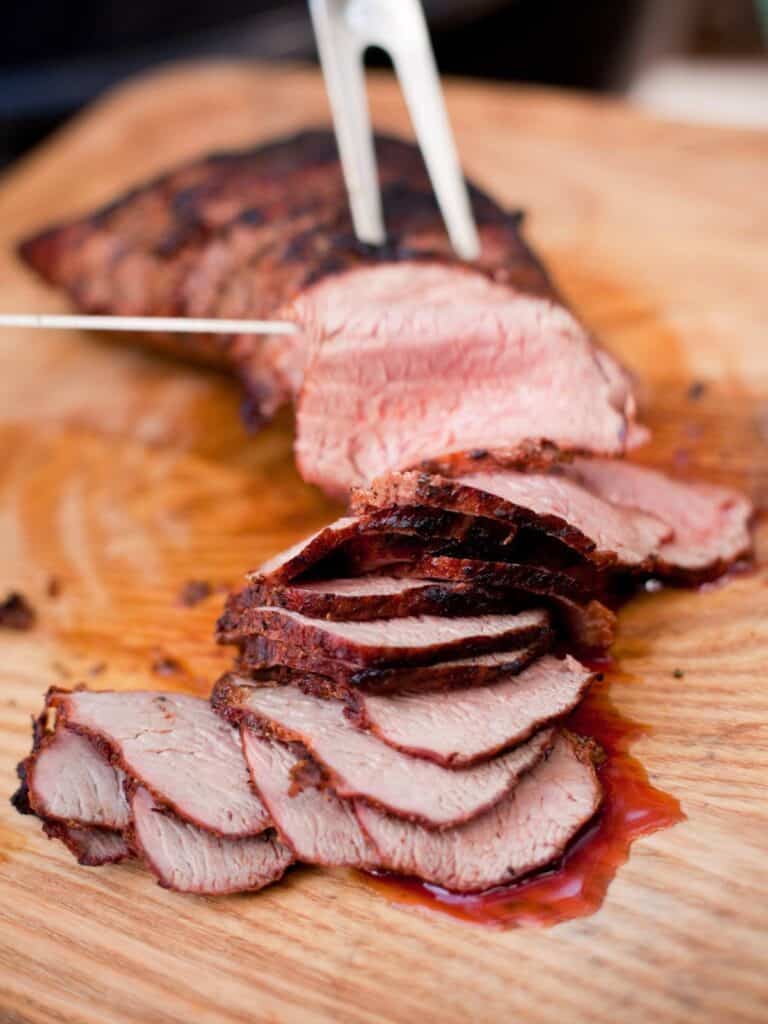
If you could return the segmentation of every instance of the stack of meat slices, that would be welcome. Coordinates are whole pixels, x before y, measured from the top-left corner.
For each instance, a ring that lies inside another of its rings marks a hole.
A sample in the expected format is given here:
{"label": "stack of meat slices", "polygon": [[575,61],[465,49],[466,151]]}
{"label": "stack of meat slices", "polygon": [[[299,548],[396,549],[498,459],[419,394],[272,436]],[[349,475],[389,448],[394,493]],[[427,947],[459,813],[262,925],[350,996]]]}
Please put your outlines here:
{"label": "stack of meat slices", "polygon": [[19,811],[38,815],[48,836],[63,841],[82,865],[102,865],[138,856],[163,886],[184,892],[214,894],[258,889],[280,878],[293,859],[291,851],[275,837],[268,812],[251,787],[236,735],[212,710],[207,700],[184,695],[135,691],[123,693],[51,690],[34,730],[33,753],[18,767],[22,784],[13,801]]}
{"label": "stack of meat slices", "polygon": [[574,736],[562,722],[588,689],[593,674],[565,650],[586,641],[603,648],[612,641],[614,616],[602,602],[621,590],[622,581],[655,573],[679,581],[711,577],[749,549],[749,505],[737,495],[717,488],[679,484],[640,466],[591,459],[536,472],[501,470],[451,478],[412,472],[389,474],[353,496],[353,513],[266,563],[228,603],[218,625],[218,639],[240,648],[235,670],[218,681],[210,701],[178,694],[50,691],[35,726],[33,751],[21,766],[17,809],[39,816],[48,835],[62,841],[82,864],[98,865],[138,857],[164,886],[185,892],[216,894],[257,889],[279,878],[293,861],[396,871],[463,893],[508,883],[555,862],[601,806],[600,749],[587,737]]}
{"label": "stack of meat slices", "polygon": [[390,474],[353,496],[353,515],[343,518],[265,564],[243,591],[231,597],[218,626],[219,641],[239,646],[238,666],[214,688],[213,708],[239,729],[252,781],[286,844],[302,862],[386,868],[464,893],[505,884],[556,860],[600,806],[599,752],[588,738],[571,735],[561,724],[588,689],[592,674],[562,647],[589,638],[596,647],[610,644],[614,616],[601,602],[627,579],[653,575],[693,581],[715,574],[749,548],[749,505],[730,491],[679,484],[642,467],[599,460],[579,460],[542,473],[503,470],[450,478],[414,472]]}
{"label": "stack of meat slices", "polygon": [[[589,674],[576,663],[547,658],[520,675],[520,695],[512,699],[510,678],[473,690],[443,691],[419,702],[418,692],[391,698],[361,697],[350,716],[341,701],[316,697],[290,685],[268,686],[237,676],[226,677],[216,686],[215,707],[229,719],[240,723],[243,747],[254,784],[271,813],[283,841],[306,863],[389,869],[458,891],[476,891],[509,882],[556,859],[600,805],[601,794],[590,745],[551,725],[537,728],[539,715],[549,718],[556,703],[561,709],[573,704],[588,683]],[[470,748],[462,737],[474,721],[489,723],[482,737],[476,731]]]}

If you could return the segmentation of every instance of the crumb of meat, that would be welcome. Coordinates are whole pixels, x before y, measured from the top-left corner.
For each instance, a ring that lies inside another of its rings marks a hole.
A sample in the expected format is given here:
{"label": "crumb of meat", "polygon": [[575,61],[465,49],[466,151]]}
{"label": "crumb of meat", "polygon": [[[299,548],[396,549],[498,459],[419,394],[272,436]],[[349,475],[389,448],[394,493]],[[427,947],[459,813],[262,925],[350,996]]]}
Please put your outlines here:
{"label": "crumb of meat", "polygon": [[56,598],[60,596],[62,588],[62,586],[60,578],[52,574],[48,579],[46,589],[47,596],[51,598]]}
{"label": "crumb of meat", "polygon": [[186,607],[193,607],[208,597],[213,592],[213,588],[210,582],[200,579],[190,579],[184,584],[179,593],[178,598],[178,602]]}
{"label": "crumb of meat", "polygon": [[0,604],[0,627],[17,630],[29,630],[34,626],[36,619],[35,610],[23,594],[14,590],[8,594]]}
{"label": "crumb of meat", "polygon": [[29,798],[29,790],[26,775],[26,761],[21,761],[16,768],[16,773],[19,780],[19,785],[17,789],[10,797],[10,802],[17,812],[24,815],[32,815],[35,813],[31,805]]}
{"label": "crumb of meat", "polygon": [[176,674],[183,671],[181,663],[175,658],[165,655],[160,655],[152,662],[151,669],[156,675],[166,676]]}
{"label": "crumb of meat", "polygon": [[680,679],[684,678],[684,674],[683,670],[679,668],[675,668],[673,672],[673,678]]}

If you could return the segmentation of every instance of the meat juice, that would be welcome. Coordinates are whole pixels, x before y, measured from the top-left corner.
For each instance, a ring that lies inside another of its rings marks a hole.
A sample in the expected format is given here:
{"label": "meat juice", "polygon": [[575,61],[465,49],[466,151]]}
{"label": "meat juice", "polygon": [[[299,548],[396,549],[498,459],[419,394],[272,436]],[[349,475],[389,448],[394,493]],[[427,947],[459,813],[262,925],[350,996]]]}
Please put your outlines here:
{"label": "meat juice", "polygon": [[[609,698],[609,681],[598,679],[581,705],[564,722],[573,732],[596,739],[607,756],[597,769],[604,792],[604,802],[596,817],[573,842],[556,867],[543,870],[519,882],[472,895],[457,894],[417,880],[384,873],[365,875],[370,886],[396,904],[418,905],[469,923],[501,928],[528,926],[549,926],[597,912],[619,867],[627,861],[633,841],[685,819],[677,799],[651,785],[643,765],[628,752],[633,742],[649,730],[620,714]],[[609,657],[589,666],[603,672],[614,665]]]}

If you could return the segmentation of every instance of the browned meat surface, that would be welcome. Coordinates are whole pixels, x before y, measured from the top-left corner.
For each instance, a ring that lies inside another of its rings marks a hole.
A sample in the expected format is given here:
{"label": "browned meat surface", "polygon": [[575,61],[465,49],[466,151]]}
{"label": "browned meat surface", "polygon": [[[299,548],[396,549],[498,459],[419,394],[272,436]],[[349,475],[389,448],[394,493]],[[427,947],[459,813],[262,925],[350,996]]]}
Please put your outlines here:
{"label": "browned meat surface", "polygon": [[323,576],[360,575],[384,570],[393,565],[413,559],[422,550],[425,539],[422,527],[425,517],[420,515],[418,530],[404,525],[402,516],[398,515],[397,527],[392,528],[391,517],[387,511],[380,529],[377,517],[342,517],[263,563],[249,578],[256,583],[278,584],[292,581],[309,573]]}
{"label": "browned meat surface", "polygon": [[527,473],[509,470],[492,472],[480,472],[451,479],[420,473],[392,473],[376,481],[370,488],[355,495],[352,504],[356,512],[402,504],[434,505],[440,508],[495,518],[520,526],[533,526],[552,535],[599,564],[648,565],[664,541],[671,536],[671,528],[654,515],[601,498],[589,489],[559,473]]}
{"label": "browned meat surface", "polygon": [[[441,510],[498,519],[517,528],[519,539],[526,528],[525,544],[531,540],[530,530],[545,532],[600,566],[625,568],[692,580],[721,571],[750,550],[749,520],[753,510],[748,500],[738,493],[722,488],[676,481],[659,472],[621,460],[593,458],[577,458],[546,473],[529,473],[510,470],[473,473],[453,479],[416,472],[388,474],[353,495],[352,510],[369,515],[397,505],[433,506]],[[525,545],[519,540],[511,545],[512,552]]]}
{"label": "browned meat surface", "polygon": [[387,668],[361,668],[334,657],[321,657],[313,653],[307,655],[295,646],[275,642],[261,636],[250,637],[242,645],[237,667],[242,673],[298,685],[308,693],[346,697],[349,688],[360,688],[373,693],[386,693],[407,690],[434,691],[456,686],[481,685],[521,671],[549,647],[551,636],[550,630],[543,630],[535,642],[515,650],[473,656],[437,662],[430,665],[412,665]]}
{"label": "browned meat surface", "polygon": [[158,800],[188,821],[218,834],[232,837],[259,834],[270,824],[269,815],[251,789],[237,734],[213,713],[207,700],[180,694],[163,694],[145,691],[110,692],[54,691],[49,701],[58,711],[59,721],[104,745],[127,774],[151,791]]}
{"label": "browned meat surface", "polygon": [[296,775],[309,754],[297,744],[286,744],[242,726],[243,750],[255,788],[266,805],[283,841],[300,861],[318,865],[355,867],[363,869],[377,867],[377,854],[361,828],[351,803],[338,797],[331,789],[307,785],[297,786]]}
{"label": "browned meat surface", "polygon": [[124,860],[133,858],[134,854],[123,835],[119,832],[96,827],[73,826],[57,821],[43,820],[43,830],[48,837],[62,842],[82,866],[101,866],[118,863]]}
{"label": "browned meat surface", "polygon": [[303,329],[298,343],[309,354],[297,403],[295,454],[301,475],[334,496],[344,498],[352,487],[368,484],[384,473],[462,455],[477,459],[489,453],[495,462],[517,463],[533,451],[577,451],[616,455],[624,453],[635,404],[622,371],[606,375],[607,354],[598,359],[592,339],[560,303],[525,294],[462,267],[426,263],[415,265],[394,264],[361,269],[327,279],[305,291],[295,304],[293,314]]}
{"label": "browned meat surface", "polygon": [[[377,156],[389,237],[387,245],[376,251],[355,241],[333,133],[326,131],[308,131],[246,151],[218,154],[177,169],[134,190],[94,213],[26,240],[19,248],[24,259],[50,282],[66,290],[80,310],[103,313],[261,318],[274,316],[313,282],[368,264],[429,258],[455,263],[418,149],[397,139],[379,138]],[[158,336],[149,342],[181,355],[236,368],[247,385],[255,420],[266,420],[300,385],[306,356],[302,339],[290,346],[284,338],[190,336]],[[520,237],[520,213],[508,213],[474,187],[471,195],[484,249],[477,270],[528,295],[555,295],[545,271]]]}
{"label": "browned meat surface", "polygon": [[496,803],[515,786],[521,776],[538,762],[552,744],[552,730],[544,729],[516,749],[477,766],[453,770],[429,761],[402,753],[352,724],[345,715],[343,703],[310,696],[294,686],[258,686],[241,677],[231,676],[218,681],[212,701],[217,710],[231,721],[254,722],[269,730],[276,739],[302,743],[328,773],[330,784],[339,796],[347,798],[360,797],[394,814],[433,828],[445,828],[467,820]]}
{"label": "browned meat surface", "polygon": [[435,580],[472,582],[481,587],[497,587],[507,591],[513,590],[546,597],[566,597],[573,600],[586,599],[590,593],[602,589],[603,579],[589,567],[576,567],[565,570],[551,569],[534,563],[502,562],[485,559],[456,557],[451,554],[421,557],[397,570],[410,578]]}
{"label": "browned meat surface", "polygon": [[672,535],[661,544],[654,569],[666,575],[685,577],[717,574],[751,550],[749,525],[753,510],[749,501],[737,492],[703,483],[694,483],[675,480],[659,472],[627,462],[595,458],[576,460],[567,470],[571,476],[604,500],[625,507],[631,507],[656,516],[672,529]]}
{"label": "browned meat surface", "polygon": [[521,648],[537,638],[549,625],[549,613],[540,609],[519,612],[448,618],[426,615],[361,622],[335,622],[311,618],[280,608],[263,607],[252,612],[258,632],[288,648],[295,647],[307,655],[338,659],[361,668],[429,664],[451,657]]}
{"label": "browned meat surface", "polygon": [[180,892],[219,895],[259,889],[278,880],[293,861],[293,853],[270,833],[243,837],[215,834],[180,818],[167,808],[156,803],[149,791],[138,785],[131,796],[132,821],[130,839],[147,866],[155,874],[161,886]]}
{"label": "browned meat surface", "polygon": [[561,734],[550,753],[506,797],[485,813],[458,827],[438,832],[384,813],[361,802],[355,804],[359,820],[376,847],[382,865],[398,873],[419,878],[456,892],[473,892],[508,883],[557,860],[571,841],[597,812],[602,798],[601,787],[594,770],[589,749],[567,734]]}
{"label": "browned meat surface", "polygon": [[373,510],[369,515],[360,518],[359,530],[360,536],[377,535],[391,535],[415,538],[424,543],[456,546],[468,551],[485,548],[502,549],[511,544],[517,532],[516,527],[487,517],[463,514],[434,507],[404,506]]}
{"label": "browned meat surface", "polygon": [[[560,522],[555,536],[551,521],[520,509],[524,527],[500,518],[496,520],[472,513],[462,514],[438,508],[436,499],[431,505],[411,506],[387,505],[368,514],[344,517],[273,557],[247,576],[252,584],[271,587],[295,581],[324,580],[378,574],[428,579],[458,580],[509,589],[519,582],[521,590],[575,597],[587,597],[605,584],[599,569],[560,536],[568,527]],[[472,560],[472,564],[460,566],[455,562],[430,561],[443,558]],[[441,568],[453,568],[450,575],[439,575],[433,570]],[[492,563],[484,573],[479,562]],[[584,538],[585,547],[592,543]]]}
{"label": "browned meat surface", "polygon": [[252,576],[273,583],[289,582],[301,576],[347,541],[359,534],[359,516],[345,516],[324,527],[264,562]]}
{"label": "browned meat surface", "polygon": [[25,596],[19,592],[13,591],[6,596],[0,603],[0,628],[4,628],[22,631],[30,629],[36,624],[36,612]]}
{"label": "browned meat surface", "polygon": [[466,766],[490,759],[502,751],[522,743],[541,728],[571,711],[583,697],[594,675],[569,656],[562,660],[547,656],[539,659],[518,675],[505,677],[488,685],[457,688],[437,693],[408,692],[382,696],[356,691],[352,696],[348,717],[360,728],[367,729],[387,744],[414,756],[426,758],[450,767]]}
{"label": "browned meat surface", "polygon": [[467,516],[434,508],[397,507],[378,510],[367,516],[345,516],[274,556],[248,575],[253,583],[272,585],[294,581],[309,574],[327,579],[335,576],[362,575],[413,560],[427,552],[449,551],[469,556],[478,552],[493,552],[502,557],[514,539],[516,527],[478,516]]}

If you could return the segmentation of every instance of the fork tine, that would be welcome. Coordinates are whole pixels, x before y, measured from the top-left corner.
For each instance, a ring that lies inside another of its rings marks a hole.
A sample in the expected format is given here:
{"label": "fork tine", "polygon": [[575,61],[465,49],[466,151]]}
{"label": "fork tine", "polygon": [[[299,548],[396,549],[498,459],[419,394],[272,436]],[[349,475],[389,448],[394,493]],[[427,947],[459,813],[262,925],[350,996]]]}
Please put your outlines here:
{"label": "fork tine", "polygon": [[408,105],[417,138],[452,245],[460,258],[475,259],[480,253],[479,239],[446,110],[424,14],[419,0],[310,0],[310,8],[333,117],[356,235],[363,241],[382,245],[385,237],[374,145],[365,88],[363,56],[366,46],[375,45],[389,52]]}
{"label": "fork tine", "polygon": [[[408,5],[409,32],[393,32],[389,50],[409,109],[415,132],[452,245],[459,256],[468,260],[476,259],[480,252],[480,242],[445,105],[435,60],[421,4],[416,0],[412,0]],[[400,16],[405,15],[406,0],[401,0]]]}
{"label": "fork tine", "polygon": [[344,0],[311,0],[309,4],[327,91],[334,121],[335,131],[356,235],[361,241],[379,246],[385,242],[385,234],[373,136],[365,87],[365,73],[363,59],[364,46],[344,18]]}

